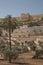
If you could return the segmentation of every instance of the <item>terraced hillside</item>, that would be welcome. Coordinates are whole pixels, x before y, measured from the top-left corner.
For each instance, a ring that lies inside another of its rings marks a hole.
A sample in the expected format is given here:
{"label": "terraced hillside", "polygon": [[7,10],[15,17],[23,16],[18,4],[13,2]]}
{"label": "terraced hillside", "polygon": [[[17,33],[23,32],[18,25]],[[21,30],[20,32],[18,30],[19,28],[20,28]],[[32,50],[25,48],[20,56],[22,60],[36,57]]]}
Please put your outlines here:
{"label": "terraced hillside", "polygon": [[[27,25],[23,25],[23,26],[18,27],[20,28],[15,29],[11,35],[12,36],[12,40],[14,40],[21,41],[21,42],[34,40],[37,38],[42,38],[43,40],[43,26],[36,26],[28,27]],[[2,36],[7,36],[8,39],[8,31],[7,33],[4,29],[3,32]]]}
{"label": "terraced hillside", "polygon": [[25,26],[22,26],[19,28],[15,30],[14,31],[12,35],[12,37],[17,39],[20,40],[21,38],[21,42],[23,40],[27,41],[26,40],[32,39],[30,38],[34,39],[40,36],[43,36],[43,26],[39,26],[27,27],[27,25],[23,25]]}

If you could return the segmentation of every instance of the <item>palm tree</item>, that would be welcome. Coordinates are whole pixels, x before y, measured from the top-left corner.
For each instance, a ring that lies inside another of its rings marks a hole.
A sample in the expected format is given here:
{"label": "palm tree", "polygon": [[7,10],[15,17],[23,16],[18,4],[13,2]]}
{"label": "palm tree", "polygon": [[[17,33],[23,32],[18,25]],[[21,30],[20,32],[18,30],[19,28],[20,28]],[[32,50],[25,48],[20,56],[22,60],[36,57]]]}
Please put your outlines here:
{"label": "palm tree", "polygon": [[[12,20],[12,18],[9,14],[4,20],[3,25],[5,30],[9,32],[9,40],[10,52],[12,48],[11,47],[11,33],[12,33],[15,28],[16,30],[17,25],[16,22],[12,22],[11,18]],[[9,54],[9,61],[11,64],[11,51]]]}
{"label": "palm tree", "polygon": [[13,22],[11,15],[9,15],[5,17],[3,24],[5,30],[8,31],[9,30],[9,26],[12,32],[13,32],[14,29],[16,29],[17,24],[14,20]]}
{"label": "palm tree", "polygon": [[[11,34],[13,31],[13,30],[17,28],[17,24],[14,20],[12,23],[12,19],[11,15],[8,15],[8,16],[4,18],[2,23],[0,24],[0,28],[1,27],[7,31],[8,31],[9,35],[9,42],[10,52],[12,48],[11,47]],[[11,64],[11,51],[9,54],[9,61]],[[0,34],[1,36],[1,31]]]}

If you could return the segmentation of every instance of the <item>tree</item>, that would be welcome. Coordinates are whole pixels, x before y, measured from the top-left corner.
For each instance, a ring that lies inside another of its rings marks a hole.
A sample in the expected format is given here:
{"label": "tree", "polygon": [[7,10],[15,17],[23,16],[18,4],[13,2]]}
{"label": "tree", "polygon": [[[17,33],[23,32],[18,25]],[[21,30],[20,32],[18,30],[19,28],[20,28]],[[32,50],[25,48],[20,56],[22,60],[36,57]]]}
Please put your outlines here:
{"label": "tree", "polygon": [[[9,15],[3,19],[3,22],[1,22],[0,27],[7,31],[8,31],[9,35],[8,34],[9,38],[9,50],[8,47],[6,51],[5,51],[7,55],[7,51],[8,51],[9,59],[10,64],[11,62],[11,56],[12,52],[11,41],[11,33],[12,33],[14,29],[16,29],[18,25],[17,24],[14,20],[13,22],[12,19],[11,15]],[[0,35],[1,37],[2,32],[0,29]],[[1,47],[0,46],[0,48],[1,48]],[[6,48],[5,47],[5,49],[6,49]]]}
{"label": "tree", "polygon": [[[16,29],[18,25],[17,25],[17,23],[14,21],[12,19],[11,15],[9,15],[5,17],[3,24],[4,28],[7,31],[9,30],[9,27],[10,27],[12,33],[14,29]],[[9,26],[10,25],[10,26]]]}
{"label": "tree", "polygon": [[11,33],[12,33],[15,28],[16,30],[17,25],[16,22],[12,22],[11,18],[12,19],[13,18],[9,15],[4,19],[3,26],[6,31],[8,31],[9,35],[9,44],[10,50],[9,57],[9,61],[11,64],[11,49],[12,51],[11,44]]}

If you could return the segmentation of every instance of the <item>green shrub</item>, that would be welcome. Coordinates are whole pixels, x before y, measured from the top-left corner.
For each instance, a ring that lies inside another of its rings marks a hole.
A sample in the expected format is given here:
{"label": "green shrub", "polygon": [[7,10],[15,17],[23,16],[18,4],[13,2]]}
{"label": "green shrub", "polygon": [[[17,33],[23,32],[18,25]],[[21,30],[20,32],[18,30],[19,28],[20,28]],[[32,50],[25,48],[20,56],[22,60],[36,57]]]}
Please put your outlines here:
{"label": "green shrub", "polygon": [[18,54],[15,48],[12,48],[11,51],[9,46],[6,46],[4,50],[3,51],[3,52],[5,59],[9,59],[10,56],[12,60],[12,58],[16,59],[18,56]]}

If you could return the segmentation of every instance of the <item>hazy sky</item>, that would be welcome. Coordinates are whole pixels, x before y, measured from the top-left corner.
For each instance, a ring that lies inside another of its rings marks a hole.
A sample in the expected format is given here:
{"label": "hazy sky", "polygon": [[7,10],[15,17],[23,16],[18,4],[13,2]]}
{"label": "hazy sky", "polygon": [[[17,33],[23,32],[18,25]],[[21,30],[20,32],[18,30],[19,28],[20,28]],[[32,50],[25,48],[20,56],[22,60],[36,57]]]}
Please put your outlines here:
{"label": "hazy sky", "polygon": [[22,13],[30,13],[31,15],[38,14],[43,14],[43,0],[0,0],[0,17],[4,17],[9,14],[11,14],[13,16],[18,16]]}

